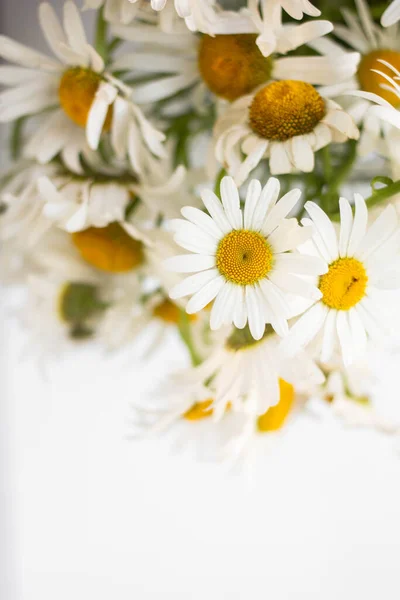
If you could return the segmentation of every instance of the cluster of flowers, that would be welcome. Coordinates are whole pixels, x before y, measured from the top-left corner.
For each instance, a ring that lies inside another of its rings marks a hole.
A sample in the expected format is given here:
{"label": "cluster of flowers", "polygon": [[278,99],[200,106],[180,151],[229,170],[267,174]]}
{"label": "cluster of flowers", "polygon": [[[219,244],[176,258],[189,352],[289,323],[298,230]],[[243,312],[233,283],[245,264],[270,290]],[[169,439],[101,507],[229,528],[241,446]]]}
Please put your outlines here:
{"label": "cluster of flowers", "polygon": [[[399,0],[373,19],[365,0],[350,1],[336,26],[308,0],[250,0],[236,11],[213,0],[86,0],[82,8],[66,0],[62,24],[50,4],[39,5],[39,23],[53,56],[48,56],[0,35],[0,57],[13,64],[0,66],[0,122],[10,122],[12,165],[1,177],[0,233],[2,277],[10,283],[27,285],[23,316],[35,335],[37,351],[59,352],[61,343],[94,338],[112,349],[133,343],[144,331],[156,346],[165,332],[174,330],[186,345],[193,365],[173,374],[155,404],[135,408],[136,429],[152,432],[174,426],[194,429],[209,442],[214,435],[220,453],[237,455],[259,434],[279,430],[289,417],[318,399],[328,408],[353,420],[392,430],[373,410],[371,374],[364,364],[370,348],[389,344],[395,325],[400,276],[400,229],[395,197],[400,191],[400,76]],[[95,44],[88,44],[80,8],[90,17],[97,10]]]}

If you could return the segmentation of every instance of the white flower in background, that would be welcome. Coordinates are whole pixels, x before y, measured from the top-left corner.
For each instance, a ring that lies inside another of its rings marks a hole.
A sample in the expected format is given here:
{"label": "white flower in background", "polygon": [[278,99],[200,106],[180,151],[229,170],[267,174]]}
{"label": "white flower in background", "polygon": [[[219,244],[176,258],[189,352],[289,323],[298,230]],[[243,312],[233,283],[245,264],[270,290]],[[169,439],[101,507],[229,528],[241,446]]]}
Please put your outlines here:
{"label": "white flower in background", "polygon": [[237,13],[224,12],[218,15],[216,20],[211,29],[211,34],[219,34],[250,33],[257,34],[257,44],[264,56],[268,56],[273,52],[286,53],[308,43],[314,39],[325,35],[333,30],[333,26],[331,22],[324,20],[315,20],[299,25],[282,23],[282,8],[296,19],[301,19],[305,13],[311,16],[317,16],[321,13],[306,0],[248,0],[248,6]]}
{"label": "white flower in background", "polygon": [[81,259],[74,249],[68,236],[60,230],[52,230],[47,234],[35,255],[36,274],[29,274],[26,298],[20,314],[23,322],[28,326],[30,333],[29,345],[38,360],[59,356],[60,350],[67,347],[68,340],[81,340],[90,338],[94,333],[103,314],[107,307],[106,295],[107,281],[105,274],[91,267]]}
{"label": "white flower in background", "polygon": [[381,23],[383,27],[388,27],[397,23],[400,19],[400,0],[392,0],[392,1],[383,14],[381,19]]}
{"label": "white flower in background", "polygon": [[[358,18],[347,8],[343,8],[344,25],[340,24],[335,25],[334,34],[348,46],[360,53],[361,57],[357,70],[348,81],[337,82],[324,89],[323,93],[331,97],[341,96],[340,101],[354,119],[356,123],[362,125],[362,132],[358,150],[359,154],[364,155],[371,152],[385,152],[387,130],[381,127],[379,120],[369,112],[370,102],[378,96],[383,100],[395,106],[399,103],[397,96],[385,85],[381,75],[376,71],[381,71],[388,76],[394,75],[387,63],[400,70],[400,55],[399,26],[397,25],[384,29],[373,21],[369,6],[365,0],[355,0],[358,14]],[[344,52],[348,52],[339,43],[331,39],[313,40],[310,45],[315,49],[337,59],[346,60]]]}
{"label": "white flower in background", "polygon": [[[139,104],[145,104],[169,98],[184,90],[191,91],[190,95],[181,101],[190,107],[204,105],[204,94],[207,89],[223,100],[233,101],[273,79],[299,79],[303,78],[311,83],[328,84],[349,79],[356,71],[359,55],[355,53],[347,54],[346,60],[320,56],[285,57],[279,56],[289,50],[282,47],[276,49],[273,55],[263,56],[256,43],[256,34],[248,33],[205,35],[200,38],[181,27],[170,33],[160,32],[152,22],[139,22],[129,26],[117,26],[112,30],[116,36],[135,44],[132,51],[119,53],[113,64],[113,69],[119,72],[134,70],[137,74],[137,83],[131,78],[128,83],[134,88],[132,99]],[[315,31],[312,39],[326,34],[329,30]],[[140,82],[141,76],[154,74],[150,81]]]}
{"label": "white flower in background", "polygon": [[282,336],[287,333],[287,318],[292,315],[287,292],[314,299],[320,295],[316,288],[306,285],[299,275],[324,273],[321,260],[296,254],[291,252],[311,236],[313,230],[300,227],[295,219],[286,218],[299,200],[301,192],[296,189],[290,191],[278,201],[280,186],[278,179],[270,178],[263,190],[258,180],[253,180],[249,186],[244,208],[241,210],[238,190],[231,177],[224,177],[220,185],[222,202],[209,190],[202,191],[202,199],[209,215],[193,207],[184,207],[181,211],[186,220],[175,220],[170,223],[176,232],[175,243],[194,253],[174,257],[166,262],[166,267],[179,273],[195,273],[173,288],[169,294],[172,299],[192,296],[185,309],[190,314],[198,312],[215,299],[210,316],[210,325],[213,330],[232,323],[239,328],[244,328],[247,322],[254,338],[259,340],[263,336],[266,323],[271,323],[274,329]]}
{"label": "white flower in background", "polygon": [[[118,156],[129,152],[133,167],[139,173],[142,162],[141,153],[150,151],[159,156],[163,154],[162,142],[164,136],[153,128],[140,111],[129,99],[131,90],[115,79],[105,68],[104,61],[92,46],[88,44],[79,12],[74,3],[68,0],[64,5],[64,20],[62,28],[52,7],[46,3],[39,5],[39,20],[45,38],[56,58],[50,58],[4,36],[0,36],[0,56],[20,66],[1,66],[0,71],[0,83],[10,88],[0,94],[0,122],[8,122],[22,117],[40,114],[45,110],[39,129],[30,141],[26,150],[28,156],[35,157],[41,162],[48,162],[60,152],[78,155],[80,150],[97,148],[103,131],[110,131],[113,146]],[[79,159],[70,157],[68,161],[77,163]],[[82,131],[86,129],[86,140]]]}
{"label": "white flower in background", "polygon": [[291,355],[308,344],[320,333],[317,343],[320,359],[324,364],[330,360],[335,350],[339,347],[345,366],[364,356],[368,337],[376,338],[385,334],[385,303],[393,303],[393,298],[385,290],[400,289],[400,271],[396,260],[400,247],[400,233],[397,214],[393,206],[388,206],[367,230],[368,213],[365,201],[359,194],[355,194],[355,216],[346,198],[340,198],[340,210],[341,222],[339,238],[332,222],[322,209],[312,202],[307,202],[305,207],[311,218],[302,220],[304,224],[314,224],[315,232],[311,242],[307,242],[302,249],[309,254],[313,252],[326,262],[326,273],[316,282],[322,297],[299,318],[282,344],[285,351]]}
{"label": "white flower in background", "polygon": [[211,399],[210,406],[216,419],[221,419],[228,408],[238,412],[244,412],[252,416],[263,415],[270,407],[278,404],[282,387],[281,380],[294,385],[299,393],[304,386],[309,387],[311,383],[320,385],[324,380],[324,375],[310,358],[303,352],[298,353],[295,359],[289,359],[282,354],[279,347],[280,338],[269,327],[260,341],[255,340],[246,327],[244,330],[235,329],[222,345],[218,346],[208,359],[199,366],[178,372],[175,376],[176,381],[185,386],[186,390],[200,397],[208,392]]}
{"label": "white flower in background", "polygon": [[172,205],[171,198],[181,187],[185,172],[184,167],[179,167],[169,178],[156,180],[149,179],[149,183],[141,183],[129,171],[121,172],[116,171],[113,175],[104,176],[100,173],[92,177],[79,177],[62,173],[57,177],[50,178],[45,176],[39,178],[37,185],[42,200],[41,204],[44,216],[51,222],[71,233],[91,227],[102,228],[113,222],[122,222],[127,219],[131,220],[131,215],[139,208],[141,201],[146,204],[146,217],[170,216],[178,211]]}
{"label": "white flower in background", "polygon": [[176,17],[184,19],[187,27],[193,31],[197,31],[208,32],[215,19],[215,0],[85,0],[84,9],[98,9],[104,6],[104,18],[112,23],[128,24],[136,17],[149,17],[148,12],[150,8],[156,11],[160,12],[160,25],[163,30],[172,30],[176,21]]}
{"label": "white flower in background", "polygon": [[251,172],[263,158],[269,158],[269,169],[272,174],[283,174],[295,171],[312,172],[314,168],[314,153],[333,142],[344,142],[348,139],[358,139],[359,132],[352,118],[335,102],[322,96],[309,82],[290,80],[283,80],[270,83],[253,94],[239,98],[217,121],[214,131],[216,158],[234,178],[237,185],[244,183]]}

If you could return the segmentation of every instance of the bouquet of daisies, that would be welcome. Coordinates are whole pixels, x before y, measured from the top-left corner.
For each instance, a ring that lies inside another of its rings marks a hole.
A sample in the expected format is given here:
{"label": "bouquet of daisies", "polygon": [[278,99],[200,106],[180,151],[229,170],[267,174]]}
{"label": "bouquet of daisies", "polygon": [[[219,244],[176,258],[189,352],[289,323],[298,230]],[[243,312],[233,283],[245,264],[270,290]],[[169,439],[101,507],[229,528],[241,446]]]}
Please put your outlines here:
{"label": "bouquet of daisies", "polygon": [[[0,35],[0,56],[7,62],[0,67],[0,122],[9,123],[11,164],[1,177],[0,256],[2,280],[25,289],[21,317],[29,325],[38,354],[59,354],[63,345],[94,340],[108,348],[136,347],[142,337],[157,347],[167,331],[175,331],[187,349],[188,362],[155,392],[155,400],[135,408],[135,427],[139,433],[184,428],[215,450],[212,456],[239,455],[257,435],[277,431],[295,414],[308,409],[396,433],[399,425],[380,416],[373,401],[375,374],[369,358],[373,352],[375,365],[395,347],[400,280],[400,231],[397,205],[400,192],[400,45],[399,36],[400,2],[344,1],[339,8],[328,0],[313,4],[308,0],[253,0],[225,3],[214,0],[85,0],[83,7],[66,0],[61,20],[50,3],[39,4],[38,22],[51,52],[47,55]],[[96,17],[95,38],[89,42],[83,22]]]}

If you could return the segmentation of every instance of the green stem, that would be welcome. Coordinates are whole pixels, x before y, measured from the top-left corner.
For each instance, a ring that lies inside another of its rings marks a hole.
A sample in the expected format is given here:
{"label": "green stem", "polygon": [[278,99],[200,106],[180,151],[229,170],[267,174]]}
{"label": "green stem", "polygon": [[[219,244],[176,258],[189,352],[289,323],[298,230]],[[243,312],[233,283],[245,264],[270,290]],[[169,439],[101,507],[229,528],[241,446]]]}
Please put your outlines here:
{"label": "green stem", "polygon": [[332,170],[332,177],[328,182],[328,187],[326,192],[321,196],[320,203],[328,214],[333,214],[337,212],[340,189],[343,183],[347,178],[351,171],[357,155],[357,142],[351,139],[348,143],[348,153],[338,168],[333,172]]}
{"label": "green stem", "polygon": [[192,335],[189,318],[185,311],[181,309],[180,316],[178,327],[179,333],[189,352],[193,366],[197,366],[201,364],[202,360],[195,348],[193,342]]}
{"label": "green stem", "polygon": [[332,177],[332,167],[330,151],[329,145],[328,145],[323,148],[321,152],[323,165],[324,174],[326,181],[330,181]]}
{"label": "green stem", "polygon": [[221,168],[217,176],[215,183],[214,189],[214,193],[220,198],[220,188],[221,182],[223,178],[226,174],[226,170],[223,168]]}
{"label": "green stem", "polygon": [[400,180],[392,183],[378,190],[375,190],[366,200],[367,206],[370,207],[374,206],[400,192]]}
{"label": "green stem", "polygon": [[98,13],[96,25],[95,42],[95,48],[99,55],[103,58],[104,62],[107,62],[108,55],[107,32],[107,28],[108,28],[106,20],[104,18],[104,14],[103,9],[99,9]]}
{"label": "green stem", "polygon": [[10,152],[12,160],[15,161],[20,157],[21,148],[22,144],[22,130],[24,122],[24,118],[22,117],[15,121],[12,127],[10,138]]}

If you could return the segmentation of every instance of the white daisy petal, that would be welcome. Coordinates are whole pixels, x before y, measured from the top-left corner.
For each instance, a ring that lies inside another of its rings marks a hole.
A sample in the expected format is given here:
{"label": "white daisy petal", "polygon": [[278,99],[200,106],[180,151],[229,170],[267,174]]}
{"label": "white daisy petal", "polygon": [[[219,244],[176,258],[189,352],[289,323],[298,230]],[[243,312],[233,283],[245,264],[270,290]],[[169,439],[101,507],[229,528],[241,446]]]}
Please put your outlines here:
{"label": "white daisy petal", "polygon": [[319,206],[312,202],[306,202],[305,207],[317,229],[319,234],[325,245],[332,262],[338,258],[338,244],[335,230],[333,225],[329,218],[326,214]]}
{"label": "white daisy petal", "polygon": [[231,230],[231,227],[223,209],[221,203],[215,194],[210,190],[207,189],[202,191],[201,196],[204,204],[210,215],[222,232],[226,233]]}
{"label": "white daisy petal", "polygon": [[252,180],[249,185],[246,197],[244,209],[244,229],[251,229],[253,226],[253,217],[255,210],[258,205],[262,188],[260,182],[257,180]]}
{"label": "white daisy petal", "polygon": [[364,238],[366,233],[368,221],[368,212],[366,204],[364,198],[359,194],[354,194],[355,206],[355,214],[351,233],[348,246],[348,254],[352,255],[356,253],[360,244]]}
{"label": "white daisy petal", "polygon": [[217,295],[221,290],[225,283],[223,276],[219,276],[214,278],[205,285],[197,292],[195,293],[189,301],[186,306],[186,312],[189,314],[193,314],[200,311],[212,301]]}
{"label": "white daisy petal", "polygon": [[350,236],[352,232],[353,222],[353,217],[352,210],[350,204],[346,198],[341,197],[339,200],[340,215],[340,219],[341,227],[340,225],[339,248],[339,254],[341,258],[347,255],[349,243]]}
{"label": "white daisy petal", "polygon": [[232,177],[224,176],[220,185],[221,197],[226,216],[233,229],[241,229],[243,224],[242,219],[242,212],[240,208],[240,202],[239,193]]}
{"label": "white daisy petal", "polygon": [[171,289],[169,294],[171,299],[178,299],[186,296],[195,294],[204,286],[211,281],[219,276],[217,269],[208,269],[210,270],[203,271],[190,276],[186,278],[181,282],[177,284]]}
{"label": "white daisy petal", "polygon": [[333,310],[330,310],[327,315],[324,326],[322,343],[321,354],[321,362],[326,363],[332,358],[335,346],[336,338],[336,329],[337,311]]}
{"label": "white daisy petal", "polygon": [[222,236],[222,231],[211,217],[199,209],[194,207],[186,206],[181,209],[181,214],[188,220],[202,229],[206,233],[214,238],[218,240]]}
{"label": "white daisy petal", "polygon": [[245,290],[245,298],[249,328],[252,335],[255,340],[260,340],[264,334],[265,326],[265,322],[262,315],[259,303],[257,299],[257,296],[254,290],[251,286],[247,286]]}
{"label": "white daisy petal", "polygon": [[290,330],[289,334],[283,341],[281,345],[282,351],[287,355],[292,356],[311,342],[323,326],[328,313],[328,309],[322,302],[318,302],[304,313]]}
{"label": "white daisy petal", "polygon": [[285,217],[293,210],[300,198],[301,194],[301,190],[297,189],[293,189],[283,196],[276,204],[269,213],[263,225],[263,233],[267,236],[274,231],[274,230]]}
{"label": "white daisy petal", "polygon": [[166,269],[179,273],[187,273],[206,270],[215,266],[215,257],[212,256],[193,254],[181,255],[169,258],[164,261],[164,265]]}

